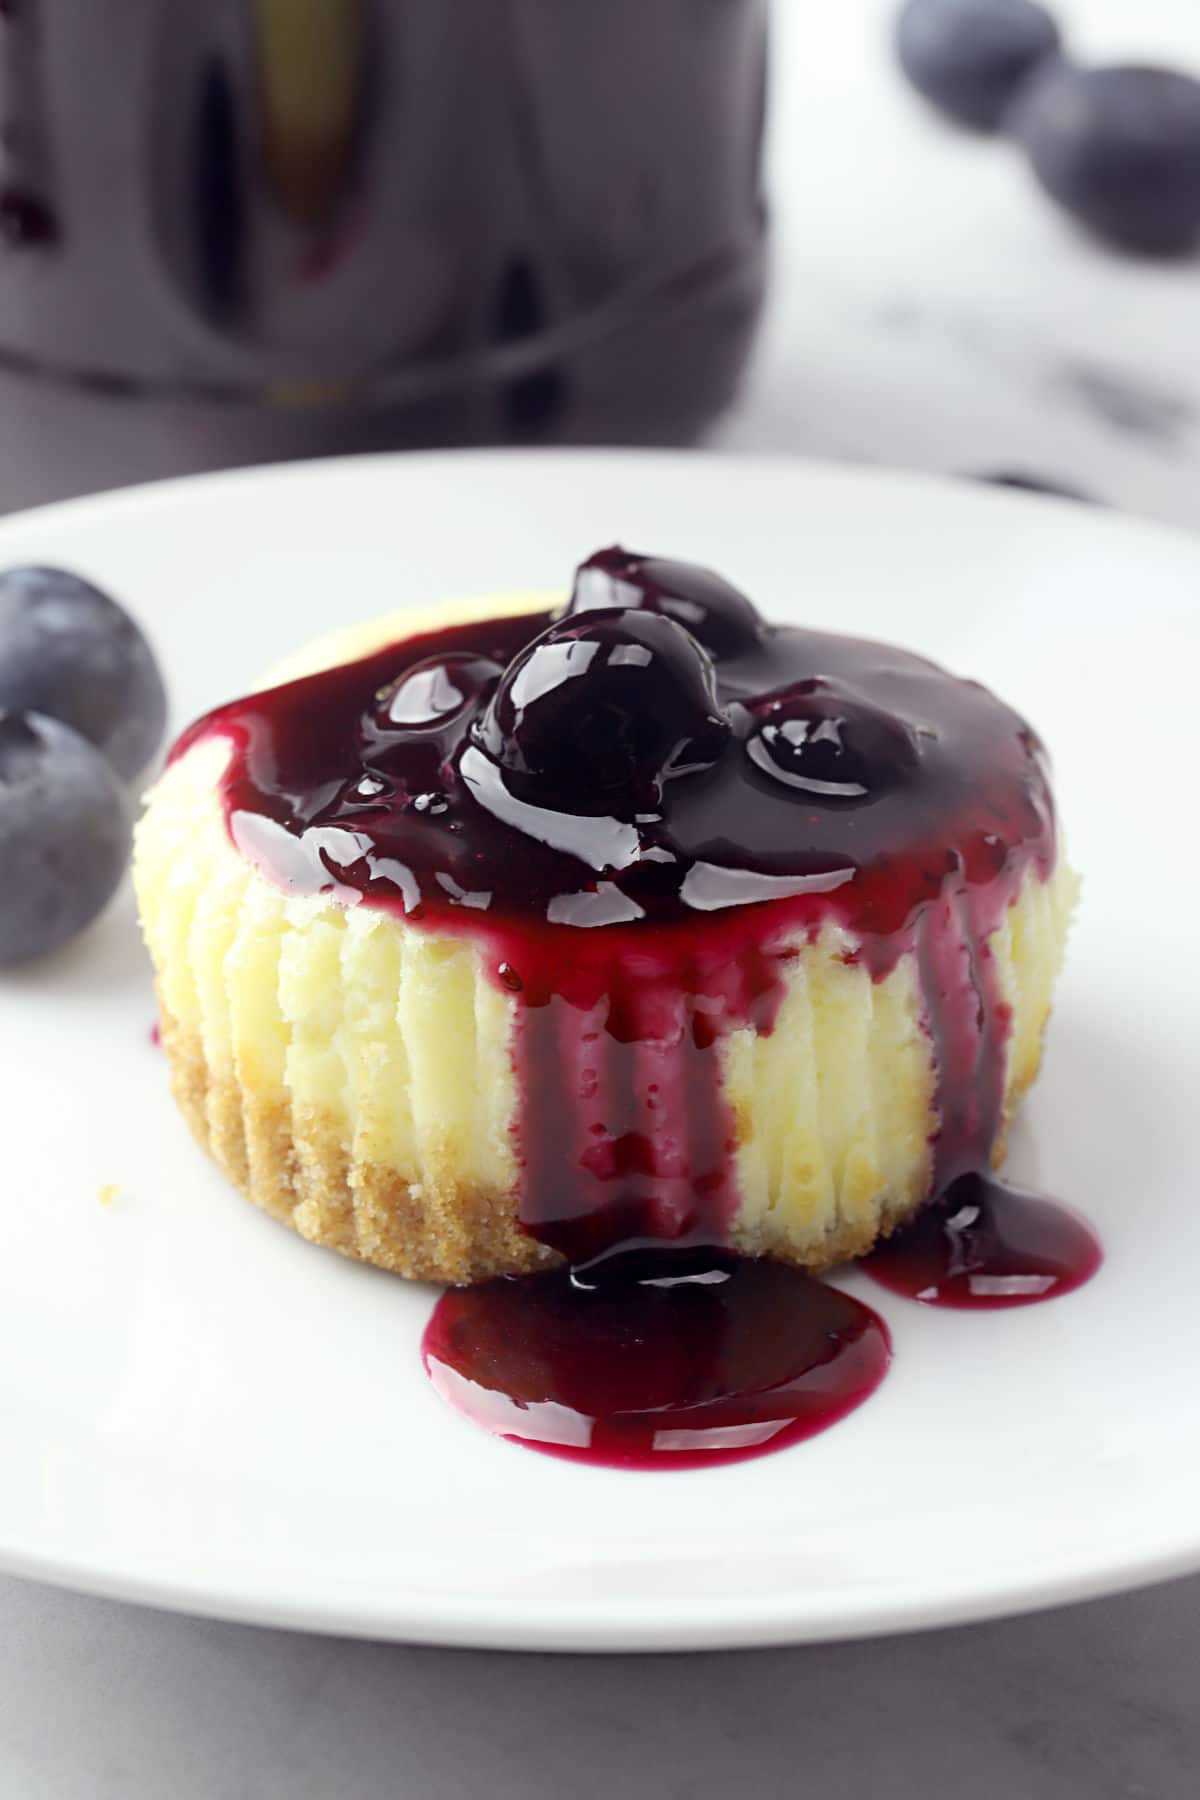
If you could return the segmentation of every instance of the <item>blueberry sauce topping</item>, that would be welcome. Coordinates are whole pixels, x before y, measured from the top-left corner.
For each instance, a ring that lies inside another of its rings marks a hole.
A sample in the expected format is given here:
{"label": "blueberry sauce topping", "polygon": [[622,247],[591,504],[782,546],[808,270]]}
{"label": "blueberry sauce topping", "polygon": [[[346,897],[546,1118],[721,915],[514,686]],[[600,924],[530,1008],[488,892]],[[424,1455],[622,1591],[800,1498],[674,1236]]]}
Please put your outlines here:
{"label": "blueberry sauce topping", "polygon": [[583,1290],[561,1271],[448,1291],[439,1302],[424,1336],[422,1356],[435,1388],[452,1406],[492,1433],[558,1456],[627,1468],[684,1469],[742,1460],[810,1437],[858,1407],[883,1379],[890,1357],[889,1332],[875,1313],[847,1294],[779,1263],[715,1258],[705,1257],[625,1271],[625,1278]]}
{"label": "blueberry sauce topping", "polygon": [[888,788],[912,778],[918,769],[917,738],[892,717],[860,700],[855,706],[819,677],[796,683],[789,692],[750,708],[755,722],[746,739],[746,752],[756,767],[776,781],[820,802],[864,802],[879,798]]}
{"label": "blueberry sauce topping", "polygon": [[1005,1020],[987,940],[1029,869],[1048,875],[1055,857],[1053,810],[1040,745],[1022,719],[988,692],[910,653],[869,641],[763,622],[743,595],[707,570],[610,548],[582,564],[565,614],[532,613],[451,626],[219,709],[190,729],[174,754],[215,733],[231,744],[221,791],[232,841],[284,890],[365,902],[479,943],[492,978],[517,1000],[513,1048],[521,1095],[519,1219],[527,1230],[577,1264],[636,1239],[680,1245],[725,1243],[736,1204],[735,1131],[713,1049],[739,1025],[770,1031],[797,948],[828,924],[852,934],[845,954],[881,979],[908,950],[917,954],[939,1079],[935,1188],[987,1161],[999,1126]]}
{"label": "blueberry sauce topping", "polygon": [[1056,1201],[1018,1189],[977,1171],[960,1177],[900,1233],[880,1245],[862,1264],[881,1286],[926,1304],[957,1309],[993,1309],[1024,1305],[1070,1292],[1086,1283],[1100,1266],[1103,1251],[1090,1225]]}
{"label": "blueberry sauce topping", "polygon": [[[827,928],[844,934],[844,958],[881,980],[906,953],[914,957],[937,1083],[931,1191],[940,1195],[989,1165],[1001,1121],[1008,1016],[989,942],[1026,877],[1053,871],[1056,827],[1042,749],[1026,722],[983,688],[885,644],[764,622],[746,596],[709,571],[612,547],[580,566],[567,609],[452,625],[215,711],[185,734],[174,755],[213,735],[230,746],[220,789],[231,840],[281,889],[390,909],[410,923],[469,937],[513,1005],[519,1223],[564,1260],[544,1275],[445,1294],[425,1335],[425,1362],[438,1389],[489,1430],[568,1456],[675,1468],[746,1456],[808,1435],[856,1406],[881,1379],[889,1356],[887,1329],[867,1307],[791,1268],[736,1260],[729,1233],[737,1208],[737,1128],[723,1088],[720,1046],[739,1027],[770,1033],[798,952]],[[893,1240],[873,1267],[883,1272],[928,1258],[924,1239]]]}

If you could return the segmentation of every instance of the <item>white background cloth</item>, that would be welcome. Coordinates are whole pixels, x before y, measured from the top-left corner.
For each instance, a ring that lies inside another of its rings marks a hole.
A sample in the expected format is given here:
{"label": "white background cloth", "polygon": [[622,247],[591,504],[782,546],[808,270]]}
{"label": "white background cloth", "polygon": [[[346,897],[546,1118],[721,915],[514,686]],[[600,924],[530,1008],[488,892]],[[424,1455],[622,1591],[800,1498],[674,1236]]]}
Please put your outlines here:
{"label": "white background cloth", "polygon": [[[416,1800],[532,1800],[609,1794],[671,1800],[816,1794],[901,1800],[946,1792],[984,1800],[1175,1800],[1194,1795],[1200,1756],[1200,1580],[1035,1618],[871,1644],[659,1659],[513,1657],[350,1643],[192,1620],[0,1580],[0,1793],[8,1800],[310,1800],[395,1795]],[[738,407],[711,435],[722,448],[789,450],[966,472],[1011,468],[1072,481],[1119,507],[1200,526],[1200,263],[1169,268],[1123,262],[1083,241],[1037,194],[1011,148],[942,128],[903,87],[889,62],[886,26],[892,0],[778,0],[773,163],[775,278],[762,341]],[[1190,0],[1063,0],[1078,49],[1093,56],[1166,56],[1200,70],[1200,7]]]}

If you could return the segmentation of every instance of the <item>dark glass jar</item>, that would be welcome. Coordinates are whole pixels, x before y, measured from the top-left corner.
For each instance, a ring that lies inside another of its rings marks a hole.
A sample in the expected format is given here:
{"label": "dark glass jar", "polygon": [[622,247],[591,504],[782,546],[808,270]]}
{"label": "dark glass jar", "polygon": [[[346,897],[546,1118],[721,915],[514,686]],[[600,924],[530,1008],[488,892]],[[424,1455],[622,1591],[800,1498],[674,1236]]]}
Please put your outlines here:
{"label": "dark glass jar", "polygon": [[753,329],[763,281],[762,133],[767,0],[104,0],[0,0],[2,167],[0,182],[0,506],[35,497],[21,486],[61,492],[177,469],[326,450],[472,442],[681,442],[693,437],[730,398]]}

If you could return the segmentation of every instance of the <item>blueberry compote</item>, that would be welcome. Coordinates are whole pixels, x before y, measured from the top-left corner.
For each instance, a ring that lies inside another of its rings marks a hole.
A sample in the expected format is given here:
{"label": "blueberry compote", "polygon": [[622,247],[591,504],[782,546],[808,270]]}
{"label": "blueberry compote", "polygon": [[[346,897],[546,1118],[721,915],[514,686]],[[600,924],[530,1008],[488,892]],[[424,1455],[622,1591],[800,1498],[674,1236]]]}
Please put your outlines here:
{"label": "blueberry compote", "polygon": [[1085,1221],[1052,1199],[1020,1190],[979,1172],[961,1176],[900,1233],[880,1245],[865,1261],[864,1268],[884,1287],[927,1304],[958,1309],[992,1309],[1032,1303],[1066,1293],[1084,1284],[1097,1271],[1103,1255],[1095,1233]]}
{"label": "blueberry compote", "polygon": [[470,936],[514,1004],[519,1223],[563,1260],[548,1274],[447,1294],[427,1334],[426,1361],[440,1390],[494,1431],[595,1460],[666,1464],[743,1456],[808,1434],[856,1405],[884,1373],[888,1334],[867,1307],[788,1268],[737,1262],[728,1248],[737,1205],[735,1124],[722,1088],[720,1045],[739,1026],[770,1033],[798,948],[828,924],[846,930],[847,955],[879,979],[912,952],[937,1070],[939,1130],[932,1147],[934,1194],[987,1166],[1000,1128],[1007,1013],[988,941],[1028,872],[1051,873],[1056,829],[1041,745],[1023,720],[989,693],[916,656],[875,642],[765,623],[745,595],[708,570],[609,548],[581,565],[567,609],[453,625],[217,710],[195,725],[175,751],[215,734],[231,745],[221,789],[231,839],[269,880],[289,891],[384,907],[415,925]]}
{"label": "blueberry compote", "polygon": [[425,1364],[438,1394],[486,1430],[555,1455],[624,1467],[677,1469],[745,1459],[807,1438],[849,1413],[873,1391],[886,1371],[891,1347],[886,1327],[873,1311],[839,1290],[780,1263],[736,1258],[711,1249],[700,1253],[634,1254],[628,1266],[586,1283],[558,1271],[448,1290],[435,1310],[422,1342]]}

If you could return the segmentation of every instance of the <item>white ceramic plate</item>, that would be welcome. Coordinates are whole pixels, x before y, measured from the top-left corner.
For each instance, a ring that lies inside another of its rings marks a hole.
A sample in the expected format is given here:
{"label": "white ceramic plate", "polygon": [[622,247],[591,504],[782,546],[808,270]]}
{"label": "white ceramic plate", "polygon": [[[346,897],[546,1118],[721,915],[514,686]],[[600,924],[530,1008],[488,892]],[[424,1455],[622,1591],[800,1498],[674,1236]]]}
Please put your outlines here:
{"label": "white ceramic plate", "polygon": [[1087,880],[1042,1076],[1015,1137],[1011,1168],[1085,1209],[1104,1233],[1107,1266],[1087,1289],[1044,1307],[975,1315],[925,1310],[847,1277],[881,1309],[895,1333],[895,1365],[877,1396],[825,1436],[762,1460],[702,1472],[631,1474],[558,1462],[491,1439],[445,1409],[422,1375],[417,1344],[434,1295],[309,1247],[242,1203],[196,1150],[167,1098],[164,1066],[149,1040],[154,1000],[127,893],[77,945],[0,981],[3,1142],[0,1248],[0,1560],[8,1569],[83,1588],[247,1620],[445,1643],[573,1649],[706,1647],[872,1633],[1008,1612],[1120,1588],[1200,1566],[1200,1221],[1192,1140],[1200,1076],[1200,979],[1195,942],[1200,543],[1082,507],[905,477],[743,459],[574,454],[433,456],[306,466],[170,483],[0,522],[0,562],[54,560],[95,576],[142,615],[170,672],[177,723],[233,692],[288,647],[334,623],[455,592],[563,584],[577,558],[614,538],[719,565],[776,616],[899,639],[993,685],[1036,720],[1054,749],[1073,856]]}

